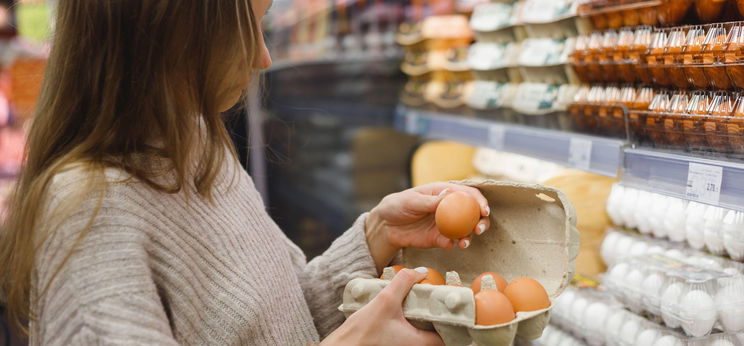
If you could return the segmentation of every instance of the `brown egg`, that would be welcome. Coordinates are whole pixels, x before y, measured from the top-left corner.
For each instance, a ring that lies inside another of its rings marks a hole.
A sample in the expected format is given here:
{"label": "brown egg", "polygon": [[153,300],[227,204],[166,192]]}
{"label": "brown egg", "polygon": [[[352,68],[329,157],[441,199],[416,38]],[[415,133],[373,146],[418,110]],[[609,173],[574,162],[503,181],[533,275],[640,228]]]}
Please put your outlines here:
{"label": "brown egg", "polygon": [[480,207],[474,197],[466,193],[457,191],[448,195],[441,201],[436,210],[435,215],[435,222],[441,234],[450,239],[459,239],[467,236],[474,230],[480,219]]}
{"label": "brown egg", "polygon": [[493,272],[485,272],[476,277],[471,284],[471,288],[475,294],[480,293],[481,289],[482,278],[487,275],[491,275],[496,283],[499,292],[504,292],[507,285],[507,281],[503,277],[497,273]]}
{"label": "brown egg", "polygon": [[744,0],[736,0],[737,7],[740,15],[743,17],[744,17]]}
{"label": "brown egg", "polygon": [[445,280],[443,276],[436,270],[432,268],[427,268],[428,270],[426,277],[417,283],[424,284],[439,285],[443,285],[445,284]]}
{"label": "brown egg", "polygon": [[516,317],[514,309],[509,299],[503,294],[496,290],[485,290],[475,295],[476,323],[478,325],[493,325],[507,323],[511,321]]}
{"label": "brown egg", "polygon": [[504,293],[514,307],[515,311],[534,311],[548,308],[551,304],[547,293],[542,285],[534,279],[523,277],[511,281],[507,286]]}
{"label": "brown egg", "polygon": [[695,10],[698,17],[702,22],[707,23],[713,22],[717,20],[720,16],[726,1],[727,0],[695,0]]}

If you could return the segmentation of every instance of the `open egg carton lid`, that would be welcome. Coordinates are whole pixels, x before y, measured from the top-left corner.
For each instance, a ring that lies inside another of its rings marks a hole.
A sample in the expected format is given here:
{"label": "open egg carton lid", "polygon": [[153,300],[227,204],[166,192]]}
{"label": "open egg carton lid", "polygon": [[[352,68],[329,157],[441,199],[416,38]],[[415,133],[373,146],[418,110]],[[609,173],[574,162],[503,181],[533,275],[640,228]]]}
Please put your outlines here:
{"label": "open egg carton lid", "polygon": [[[402,265],[409,268],[424,266],[433,268],[443,273],[447,272],[452,285],[452,278],[461,278],[463,282],[470,282],[481,273],[491,271],[499,272],[505,279],[512,280],[521,277],[530,277],[540,282],[547,292],[552,302],[569,284],[575,269],[575,258],[578,253],[578,232],[575,226],[576,221],[575,210],[563,193],[556,189],[539,185],[483,180],[476,181],[466,180],[457,183],[477,187],[489,202],[491,225],[482,235],[474,237],[469,248],[464,250],[424,249],[407,248],[402,251]],[[547,325],[551,308],[529,312],[519,312],[513,321],[501,325],[483,326],[475,325],[475,304],[472,290],[466,286],[416,284],[404,302],[404,315],[418,327],[437,331],[447,345],[511,345],[516,335],[528,340],[538,338]],[[383,279],[355,279],[347,284],[340,308],[347,316],[360,309],[375,297],[390,282]]]}

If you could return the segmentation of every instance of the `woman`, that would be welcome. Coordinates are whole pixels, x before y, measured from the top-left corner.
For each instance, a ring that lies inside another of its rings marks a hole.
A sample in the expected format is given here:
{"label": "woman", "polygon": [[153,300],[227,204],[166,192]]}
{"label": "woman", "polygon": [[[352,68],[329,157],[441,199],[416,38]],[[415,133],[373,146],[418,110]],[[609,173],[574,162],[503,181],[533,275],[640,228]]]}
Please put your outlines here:
{"label": "woman", "polygon": [[[219,114],[239,101],[249,82],[251,71],[271,65],[259,24],[270,5],[269,0],[68,0],[59,2],[55,35],[42,95],[29,137],[27,160],[0,242],[0,285],[12,319],[18,324],[29,318],[30,343],[47,345],[112,344],[250,344],[295,345],[319,342],[330,345],[373,344],[442,344],[437,334],[416,329],[403,319],[401,303],[413,284],[424,277],[425,268],[402,271],[374,301],[345,321],[338,308],[345,283],[355,277],[376,277],[403,246],[453,248],[455,243],[439,235],[431,214],[447,191],[461,190],[475,196],[484,209],[476,234],[488,228],[486,199],[474,188],[447,184],[435,184],[390,195],[369,213],[364,215],[322,255],[307,263],[301,251],[284,236],[267,214],[249,176],[240,169]],[[456,245],[466,249],[470,240],[461,238]]]}

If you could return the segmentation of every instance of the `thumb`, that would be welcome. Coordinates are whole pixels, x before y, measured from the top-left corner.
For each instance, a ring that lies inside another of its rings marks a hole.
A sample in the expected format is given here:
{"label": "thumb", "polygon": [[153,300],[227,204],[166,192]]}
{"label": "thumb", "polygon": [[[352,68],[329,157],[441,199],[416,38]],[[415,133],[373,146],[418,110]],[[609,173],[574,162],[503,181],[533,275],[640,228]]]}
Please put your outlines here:
{"label": "thumb", "polygon": [[420,267],[413,270],[411,269],[404,269],[398,272],[391,281],[381,292],[390,298],[392,303],[396,305],[402,305],[405,298],[410,291],[413,285],[425,278],[428,271],[428,269],[424,267]]}

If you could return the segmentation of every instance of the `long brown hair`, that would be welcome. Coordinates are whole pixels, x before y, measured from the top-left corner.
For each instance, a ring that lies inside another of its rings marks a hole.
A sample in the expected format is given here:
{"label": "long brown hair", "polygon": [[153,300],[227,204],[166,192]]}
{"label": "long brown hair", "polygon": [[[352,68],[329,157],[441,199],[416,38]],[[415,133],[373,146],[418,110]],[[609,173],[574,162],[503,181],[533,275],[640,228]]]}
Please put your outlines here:
{"label": "long brown hair", "polygon": [[[117,168],[157,190],[169,193],[190,189],[202,196],[210,198],[213,183],[227,155],[234,155],[230,141],[219,114],[226,87],[225,81],[234,80],[235,64],[246,64],[242,70],[249,74],[259,56],[260,31],[249,0],[65,0],[58,3],[54,36],[42,91],[28,139],[25,165],[11,200],[6,222],[0,231],[0,297],[5,296],[10,320],[19,329],[25,331],[22,320],[33,319],[30,303],[39,298],[31,295],[31,275],[39,246],[46,235],[39,230],[50,183],[54,176],[72,165],[84,164],[91,177],[101,176],[104,168]],[[170,174],[175,178],[164,184],[153,167],[142,164],[142,156],[155,155],[167,159]],[[92,178],[92,185],[105,189],[104,180]]]}

